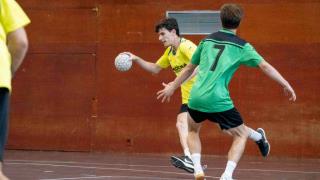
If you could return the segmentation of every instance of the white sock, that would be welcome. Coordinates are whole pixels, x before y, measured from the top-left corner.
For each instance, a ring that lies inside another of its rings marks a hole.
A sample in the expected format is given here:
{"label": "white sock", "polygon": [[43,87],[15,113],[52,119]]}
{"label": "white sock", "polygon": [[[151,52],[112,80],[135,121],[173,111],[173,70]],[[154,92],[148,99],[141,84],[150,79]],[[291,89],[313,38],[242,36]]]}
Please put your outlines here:
{"label": "white sock", "polygon": [[185,150],[184,148],[184,155],[189,157],[191,160],[191,155],[189,149],[190,148],[186,148]]}
{"label": "white sock", "polygon": [[201,155],[199,153],[195,153],[191,155],[192,161],[193,161],[195,174],[203,173],[203,170],[201,164]]}
{"label": "white sock", "polygon": [[224,170],[223,176],[226,176],[232,178],[233,172],[235,169],[237,165],[234,161],[228,161],[226,167],[225,172]]}
{"label": "white sock", "polygon": [[256,131],[250,128],[249,129],[249,138],[255,141],[258,141],[262,139],[262,135]]}

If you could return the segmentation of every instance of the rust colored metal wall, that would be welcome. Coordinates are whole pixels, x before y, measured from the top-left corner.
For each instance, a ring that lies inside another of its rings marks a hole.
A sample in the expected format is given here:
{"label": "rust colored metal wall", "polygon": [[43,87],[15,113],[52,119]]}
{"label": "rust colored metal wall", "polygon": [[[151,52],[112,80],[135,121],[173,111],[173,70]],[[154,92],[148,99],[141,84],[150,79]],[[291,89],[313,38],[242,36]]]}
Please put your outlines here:
{"label": "rust colored metal wall", "polygon": [[[175,125],[177,112],[180,104],[179,92],[170,104],[162,104],[156,100],[156,93],[161,87],[161,82],[171,80],[175,77],[169,69],[156,76],[149,74],[136,65],[128,72],[120,73],[113,66],[115,56],[122,51],[130,51],[150,61],[156,61],[164,51],[154,30],[154,24],[160,19],[164,17],[167,10],[217,10],[225,1],[215,1],[201,0],[196,2],[189,0],[176,1],[118,0],[103,1],[71,0],[46,2],[35,0],[19,0],[33,21],[27,29],[31,45],[27,58],[14,80],[14,89],[12,100],[11,124],[8,148],[17,149],[64,150],[81,151],[106,151],[164,153],[180,153],[181,149]],[[278,85],[256,69],[242,68],[236,74],[230,85],[231,94],[237,107],[242,114],[247,124],[253,128],[262,127],[267,131],[272,147],[271,155],[278,156],[301,157],[319,157],[320,145],[320,119],[319,96],[320,88],[317,82],[320,77],[318,62],[320,58],[320,42],[319,25],[316,18],[320,16],[320,1],[304,1],[300,0],[275,2],[268,0],[254,2],[239,0],[245,11],[245,18],[239,30],[239,35],[253,44],[260,54],[280,71],[296,90],[298,100],[294,103],[289,102]],[[230,138],[222,134],[216,126],[206,122],[201,132],[204,154],[225,154],[231,142]],[[254,143],[249,142],[245,154],[259,155]],[[186,36],[197,44],[204,36]]]}

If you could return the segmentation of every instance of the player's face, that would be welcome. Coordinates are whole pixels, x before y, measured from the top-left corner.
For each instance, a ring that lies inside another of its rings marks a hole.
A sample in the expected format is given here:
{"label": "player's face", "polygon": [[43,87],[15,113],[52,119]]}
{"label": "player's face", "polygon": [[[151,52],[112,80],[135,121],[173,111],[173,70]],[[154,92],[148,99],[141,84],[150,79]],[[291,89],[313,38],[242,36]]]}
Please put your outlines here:
{"label": "player's face", "polygon": [[176,35],[174,30],[172,30],[170,31],[165,28],[161,28],[160,30],[159,28],[158,36],[159,34],[159,39],[163,44],[165,47],[169,47],[169,46],[173,45],[174,41],[174,39],[175,35]]}

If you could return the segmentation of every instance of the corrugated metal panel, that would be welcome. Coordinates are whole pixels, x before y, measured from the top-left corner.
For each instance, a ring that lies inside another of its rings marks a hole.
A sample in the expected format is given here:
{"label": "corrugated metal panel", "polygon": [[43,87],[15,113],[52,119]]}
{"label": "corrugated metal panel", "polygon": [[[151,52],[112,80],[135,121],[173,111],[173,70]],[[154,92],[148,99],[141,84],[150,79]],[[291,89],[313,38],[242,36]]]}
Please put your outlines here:
{"label": "corrugated metal panel", "polygon": [[222,28],[221,24],[220,15],[220,11],[167,11],[166,16],[168,17],[172,17],[177,19],[180,31],[180,34],[194,35],[209,34],[216,31],[220,30]]}

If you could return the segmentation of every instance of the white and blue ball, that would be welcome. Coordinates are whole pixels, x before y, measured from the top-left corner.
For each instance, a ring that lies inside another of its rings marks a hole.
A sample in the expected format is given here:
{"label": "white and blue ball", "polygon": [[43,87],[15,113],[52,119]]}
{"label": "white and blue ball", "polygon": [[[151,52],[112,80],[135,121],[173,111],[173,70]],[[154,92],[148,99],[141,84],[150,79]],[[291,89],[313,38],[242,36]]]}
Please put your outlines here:
{"label": "white and blue ball", "polygon": [[132,60],[131,60],[129,55],[124,53],[120,53],[115,59],[115,66],[117,70],[122,71],[127,71],[131,68],[132,64]]}

